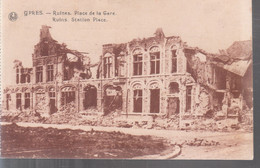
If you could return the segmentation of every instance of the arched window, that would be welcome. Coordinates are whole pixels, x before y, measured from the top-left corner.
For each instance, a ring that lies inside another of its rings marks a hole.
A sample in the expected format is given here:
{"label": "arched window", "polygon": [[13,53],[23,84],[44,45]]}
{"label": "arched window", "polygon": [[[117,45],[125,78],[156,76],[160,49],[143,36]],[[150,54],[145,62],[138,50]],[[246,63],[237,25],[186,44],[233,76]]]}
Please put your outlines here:
{"label": "arched window", "polygon": [[150,93],[150,113],[159,113],[160,111],[160,91],[159,84],[156,82],[154,82],[149,85]]}
{"label": "arched window", "polygon": [[160,72],[160,52],[159,47],[155,46],[156,47],[152,47],[149,52],[150,54],[150,74],[159,74]]}
{"label": "arched window", "polygon": [[133,85],[133,112],[138,113],[142,113],[143,109],[143,90],[141,84],[137,84]]}
{"label": "arched window", "polygon": [[105,55],[103,59],[104,63],[104,78],[108,78],[112,77],[112,55],[110,53],[108,53],[106,54]]}
{"label": "arched window", "polygon": [[141,49],[135,49],[133,53],[133,75],[142,75],[143,63],[143,54]]}

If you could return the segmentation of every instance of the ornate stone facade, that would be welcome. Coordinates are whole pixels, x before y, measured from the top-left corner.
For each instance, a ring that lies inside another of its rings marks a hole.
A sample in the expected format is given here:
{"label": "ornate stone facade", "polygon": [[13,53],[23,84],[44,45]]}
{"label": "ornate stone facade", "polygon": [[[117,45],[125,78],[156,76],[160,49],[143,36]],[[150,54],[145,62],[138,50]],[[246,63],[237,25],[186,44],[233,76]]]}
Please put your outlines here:
{"label": "ornate stone facade", "polygon": [[[91,65],[88,57],[77,51],[73,50],[69,50],[65,44],[60,44],[51,37],[48,26],[43,26],[41,30],[40,41],[34,48],[34,53],[32,56],[33,68],[23,68],[21,63],[16,61],[16,85],[7,87],[4,91],[4,95],[3,110],[7,110],[11,112],[16,110],[36,112],[43,116],[47,117],[69,104],[73,103],[77,112],[81,111],[96,108],[98,112],[105,115],[118,110],[122,116],[164,116],[168,117],[175,116],[182,118],[186,116],[202,116],[212,111],[217,112],[221,111],[227,117],[228,111],[234,104],[238,104],[241,110],[245,106],[251,108],[249,104],[252,100],[252,86],[250,76],[252,75],[251,66],[251,57],[247,58],[248,63],[241,73],[235,73],[230,66],[234,63],[239,63],[245,60],[233,60],[229,57],[227,62],[221,54],[218,55],[210,54],[200,49],[190,47],[177,36],[166,37],[161,29],[157,29],[153,37],[141,39],[135,39],[127,43],[119,44],[109,44],[103,45],[103,54],[100,59],[99,63]],[[97,77],[92,76],[91,70],[93,66],[98,66]],[[74,56],[72,59],[67,56],[70,54]],[[234,102],[239,100],[239,104]],[[247,79],[246,83],[243,79]],[[240,44],[235,43],[236,46]]]}

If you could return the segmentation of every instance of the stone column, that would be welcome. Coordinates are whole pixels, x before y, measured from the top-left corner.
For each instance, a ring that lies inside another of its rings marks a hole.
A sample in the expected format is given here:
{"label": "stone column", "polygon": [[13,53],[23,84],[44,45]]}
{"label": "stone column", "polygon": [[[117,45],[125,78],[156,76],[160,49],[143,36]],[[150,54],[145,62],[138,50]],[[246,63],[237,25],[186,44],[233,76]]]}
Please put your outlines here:
{"label": "stone column", "polygon": [[36,83],[36,67],[34,65],[33,70],[33,74],[31,76],[31,81],[33,84]]}
{"label": "stone column", "polygon": [[127,88],[126,87],[122,87],[122,109],[123,113],[126,112],[126,107],[127,103],[126,100],[127,92]]}
{"label": "stone column", "polygon": [[9,101],[9,110],[15,110],[16,108],[16,95],[14,93],[10,93],[11,101]]}
{"label": "stone column", "polygon": [[55,96],[56,100],[56,106],[58,110],[59,111],[61,107],[61,90],[59,86],[57,86],[57,88],[55,89],[57,89],[55,93],[57,94]]}
{"label": "stone column", "polygon": [[102,112],[102,95],[103,97],[101,87],[100,87],[98,88],[97,89],[97,108],[99,112]]}
{"label": "stone column", "polygon": [[21,92],[21,111],[25,110],[24,109],[25,103],[25,92]]}
{"label": "stone column", "polygon": [[167,108],[166,110],[167,106],[167,100],[166,91],[163,86],[160,90],[161,94],[160,92],[161,97],[160,95],[160,102],[161,100],[160,105],[160,113],[162,114],[166,114]]}
{"label": "stone column", "polygon": [[33,106],[34,100],[33,101],[34,96],[32,90],[30,93],[30,111],[33,111],[34,105]]}
{"label": "stone column", "polygon": [[143,91],[143,104],[142,108],[143,106],[143,111],[141,112],[146,113],[150,113],[150,90],[146,88],[144,88]]}
{"label": "stone column", "polygon": [[32,92],[32,97],[33,107],[33,111],[37,110],[36,109],[36,92]]}
{"label": "stone column", "polygon": [[85,110],[84,107],[83,101],[85,98],[84,93],[85,95],[84,91],[81,91],[79,94],[79,99],[80,97],[79,104],[79,111],[81,111]]}

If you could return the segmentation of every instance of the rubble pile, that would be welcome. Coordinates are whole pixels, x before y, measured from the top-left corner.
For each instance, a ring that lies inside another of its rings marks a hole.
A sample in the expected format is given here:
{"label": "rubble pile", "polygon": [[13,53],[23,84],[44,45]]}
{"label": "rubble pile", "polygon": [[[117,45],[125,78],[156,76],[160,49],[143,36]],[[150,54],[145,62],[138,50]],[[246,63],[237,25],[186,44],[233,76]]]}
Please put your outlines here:
{"label": "rubble pile", "polygon": [[122,111],[118,110],[113,111],[107,115],[104,115],[95,108],[91,108],[84,111],[78,112],[73,101],[64,106],[60,110],[55,113],[48,116],[41,116],[41,114],[37,112],[23,112],[15,111],[11,113],[2,113],[1,121],[14,122],[30,122],[34,123],[37,122],[51,124],[60,124],[83,125],[97,126],[112,127],[133,128],[154,129],[184,130],[207,131],[221,131],[221,132],[238,130],[251,131],[253,130],[253,115],[252,110],[242,111],[241,112],[238,117],[221,117],[215,114],[211,119],[206,116],[199,116],[187,115],[182,117],[181,120],[179,114],[174,115],[170,116],[164,115],[160,116],[156,115],[140,119],[139,117],[135,118],[131,118],[131,116],[126,117],[121,115]]}
{"label": "rubble pile", "polygon": [[180,145],[185,146],[185,145],[190,146],[216,146],[220,145],[220,143],[216,141],[210,140],[212,141],[205,140],[207,139],[201,139],[195,138],[192,140],[186,140]]}
{"label": "rubble pile", "polygon": [[79,120],[80,118],[80,114],[78,113],[74,102],[71,102],[67,104],[62,106],[59,111],[53,114],[44,121],[44,123],[63,124],[71,124],[75,123],[72,121]]}

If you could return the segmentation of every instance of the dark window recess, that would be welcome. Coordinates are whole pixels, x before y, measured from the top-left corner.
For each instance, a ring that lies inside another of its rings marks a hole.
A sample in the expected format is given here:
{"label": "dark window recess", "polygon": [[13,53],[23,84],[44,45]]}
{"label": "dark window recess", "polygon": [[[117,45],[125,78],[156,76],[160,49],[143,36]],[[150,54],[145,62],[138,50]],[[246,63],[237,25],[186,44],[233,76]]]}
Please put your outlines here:
{"label": "dark window recess", "polygon": [[170,91],[170,94],[178,93],[179,91],[179,87],[178,83],[174,82],[171,82],[169,87]]}
{"label": "dark window recess", "polygon": [[21,110],[22,110],[21,97],[21,93],[17,93],[16,96],[16,109]]}
{"label": "dark window recess", "polygon": [[24,68],[21,68],[20,82],[21,83],[25,83],[26,81],[26,74],[24,74]]}
{"label": "dark window recess", "polygon": [[240,94],[240,92],[232,92],[233,99],[234,98],[239,98]]}
{"label": "dark window recess", "polygon": [[111,72],[112,68],[112,57],[105,57],[104,60],[104,76],[105,78],[109,78],[112,77],[112,73],[111,75],[112,71]]}
{"label": "dark window recess", "polygon": [[215,111],[217,111],[222,110],[224,95],[224,93],[216,92],[215,94],[214,92],[213,99],[214,97],[214,102],[213,106]]}
{"label": "dark window recess", "polygon": [[217,89],[222,90],[226,89],[226,74],[227,76],[226,70],[220,69],[222,68],[215,68],[215,81]]}
{"label": "dark window recess", "polygon": [[47,65],[47,81],[53,81],[54,79],[54,72],[53,65]]}
{"label": "dark window recess", "polygon": [[114,112],[117,109],[121,110],[122,108],[122,88],[119,86],[115,87],[111,86],[109,86],[105,89],[104,102],[104,115],[106,115],[110,113],[110,112]]}
{"label": "dark window recess", "polygon": [[42,56],[48,56],[49,55],[48,50],[49,52],[49,46],[47,42],[45,42],[42,44],[41,55]]}
{"label": "dark window recess", "polygon": [[186,63],[187,68],[186,66],[187,70],[188,74],[189,72],[194,78],[194,75],[192,71],[193,71],[192,68],[192,64],[193,66],[192,61],[192,57],[195,53],[195,51],[191,49],[186,49],[185,48],[184,53],[187,59],[187,65]]}
{"label": "dark window recess", "polygon": [[84,88],[84,91],[85,97],[83,101],[84,109],[87,109],[91,107],[96,107],[97,105],[97,90],[94,86],[91,86]]}
{"label": "dark window recess", "polygon": [[17,67],[16,72],[16,83],[19,84],[19,78],[20,74],[19,73],[19,69]]}
{"label": "dark window recess", "polygon": [[192,86],[187,86],[186,91],[186,112],[190,112],[191,110],[191,98],[192,90]]}
{"label": "dark window recess", "polygon": [[159,113],[160,109],[159,111],[160,103],[160,89],[153,89],[151,90],[150,91],[150,112],[153,113]]}
{"label": "dark window recess", "polygon": [[143,65],[142,60],[142,54],[137,54],[135,55],[134,56],[134,62],[133,60],[134,68],[134,75],[142,75],[142,63]]}
{"label": "dark window recess", "polygon": [[176,50],[172,50],[172,71],[170,72],[174,73],[177,72],[177,59]]}
{"label": "dark window recess", "polygon": [[187,61],[186,68],[187,68],[187,72],[191,74],[192,74],[192,67],[190,61]]}
{"label": "dark window recess", "polygon": [[36,68],[36,83],[44,81],[43,80],[43,67],[41,66],[37,67]]}
{"label": "dark window recess", "polygon": [[233,90],[237,90],[237,91],[241,89],[241,85],[242,81],[241,83],[241,78],[237,76],[236,76],[232,78],[231,81],[231,87],[230,85],[232,91]]}
{"label": "dark window recess", "polygon": [[143,99],[142,94],[142,90],[134,90],[134,94],[133,98],[134,106],[133,112],[140,113],[142,112],[142,101]]}
{"label": "dark window recess", "polygon": [[151,70],[151,74],[159,74],[160,72],[160,52],[153,52],[155,53],[150,53],[150,58]]}
{"label": "dark window recess", "polygon": [[62,79],[66,80],[70,80],[74,75],[74,69],[76,65],[73,64],[68,62],[69,61],[65,61],[64,63],[63,70],[63,76],[64,78]]}
{"label": "dark window recess", "polygon": [[168,108],[167,106],[168,110],[168,117],[169,117],[175,114],[179,114],[179,98],[175,97],[170,97],[168,100]]}
{"label": "dark window recess", "polygon": [[61,105],[67,105],[68,103],[75,102],[75,91],[65,91],[67,92],[62,92],[61,103]]}
{"label": "dark window recess", "polygon": [[30,108],[30,93],[25,93],[25,100],[24,109]]}
{"label": "dark window recess", "polygon": [[10,106],[9,102],[11,101],[11,96],[12,95],[8,94],[6,96],[6,110],[9,110]]}
{"label": "dark window recess", "polygon": [[21,74],[21,79],[20,83],[26,83],[26,75],[25,74]]}
{"label": "dark window recess", "polygon": [[30,76],[29,73],[26,77],[27,83],[30,83]]}
{"label": "dark window recess", "polygon": [[53,92],[49,92],[49,96],[50,100],[49,105],[51,115],[52,114],[56,112],[57,111],[55,99],[55,92],[51,91]]}

